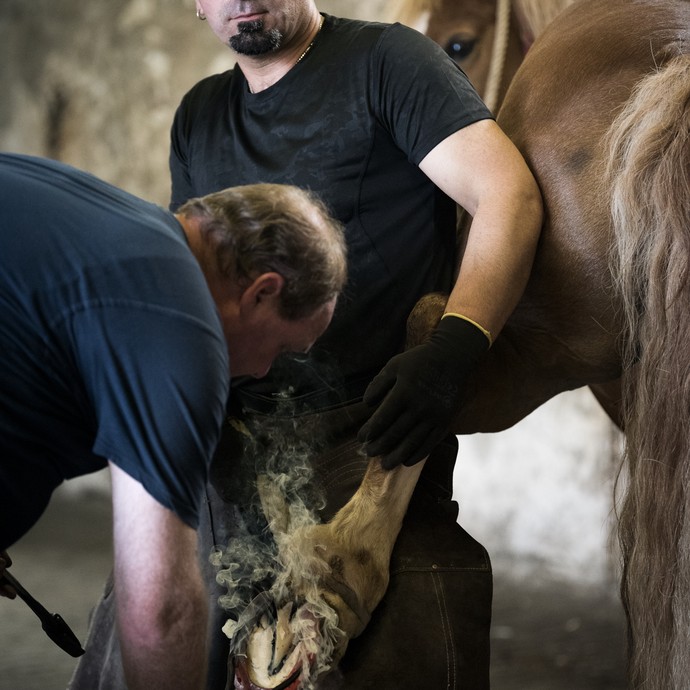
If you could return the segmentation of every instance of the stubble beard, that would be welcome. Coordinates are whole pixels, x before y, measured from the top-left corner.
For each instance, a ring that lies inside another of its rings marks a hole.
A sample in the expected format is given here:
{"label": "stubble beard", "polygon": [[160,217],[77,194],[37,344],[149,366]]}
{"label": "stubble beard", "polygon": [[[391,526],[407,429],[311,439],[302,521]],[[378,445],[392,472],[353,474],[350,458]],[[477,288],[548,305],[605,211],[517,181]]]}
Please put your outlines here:
{"label": "stubble beard", "polygon": [[276,28],[264,32],[264,24],[263,20],[259,19],[251,21],[241,22],[238,25],[238,33],[230,37],[228,42],[230,46],[236,53],[244,55],[260,55],[275,51],[280,47],[282,40],[282,33]]}

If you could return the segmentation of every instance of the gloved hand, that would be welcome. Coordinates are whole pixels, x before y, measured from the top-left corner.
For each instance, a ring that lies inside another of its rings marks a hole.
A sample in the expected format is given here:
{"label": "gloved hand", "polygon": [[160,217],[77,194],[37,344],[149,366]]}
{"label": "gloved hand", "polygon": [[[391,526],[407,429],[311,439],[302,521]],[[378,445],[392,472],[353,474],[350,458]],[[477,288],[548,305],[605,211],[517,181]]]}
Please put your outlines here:
{"label": "gloved hand", "polygon": [[364,403],[378,408],[360,430],[358,440],[364,444],[368,456],[382,456],[383,468],[390,469],[401,463],[411,465],[425,458],[448,432],[463,395],[466,379],[490,346],[490,336],[472,323],[456,316],[448,315],[443,318],[427,342],[393,357],[373,380],[365,392]]}

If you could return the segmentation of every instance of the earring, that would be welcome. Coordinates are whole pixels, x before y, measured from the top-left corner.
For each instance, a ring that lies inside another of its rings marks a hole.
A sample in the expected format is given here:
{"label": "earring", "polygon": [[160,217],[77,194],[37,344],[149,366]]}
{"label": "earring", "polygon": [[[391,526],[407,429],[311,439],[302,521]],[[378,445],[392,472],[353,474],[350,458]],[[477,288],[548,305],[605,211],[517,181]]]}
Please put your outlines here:
{"label": "earring", "polygon": [[206,17],[201,10],[197,9],[196,12],[196,16],[198,20],[205,21],[206,19]]}

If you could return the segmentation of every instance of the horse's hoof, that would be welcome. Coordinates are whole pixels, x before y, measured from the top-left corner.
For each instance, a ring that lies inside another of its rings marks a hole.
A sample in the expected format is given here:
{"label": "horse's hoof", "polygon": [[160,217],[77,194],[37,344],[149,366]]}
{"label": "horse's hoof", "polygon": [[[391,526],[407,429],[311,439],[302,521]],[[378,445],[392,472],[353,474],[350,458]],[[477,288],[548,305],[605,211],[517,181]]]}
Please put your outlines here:
{"label": "horse's hoof", "polygon": [[288,603],[278,610],[274,618],[264,615],[248,636],[245,655],[236,657],[236,667],[234,683],[235,690],[299,690],[304,670],[308,676],[314,657],[313,651],[307,649],[306,641],[314,641],[318,634],[318,625],[316,620],[306,607],[302,606],[292,615],[293,603]]}
{"label": "horse's hoof", "polygon": [[236,659],[234,682],[234,690],[299,690],[300,686],[301,666],[297,667],[292,675],[285,681],[277,686],[269,685],[264,687],[258,686],[250,680],[248,669],[248,663],[246,658]]}

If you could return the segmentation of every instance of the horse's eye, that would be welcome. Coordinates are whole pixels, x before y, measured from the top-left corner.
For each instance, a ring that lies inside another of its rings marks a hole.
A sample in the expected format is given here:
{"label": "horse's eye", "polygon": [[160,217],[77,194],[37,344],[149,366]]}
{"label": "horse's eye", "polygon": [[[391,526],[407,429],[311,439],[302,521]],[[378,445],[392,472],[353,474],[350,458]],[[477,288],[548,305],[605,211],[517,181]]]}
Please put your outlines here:
{"label": "horse's eye", "polygon": [[456,35],[451,37],[447,42],[445,46],[445,51],[451,58],[457,62],[464,60],[472,53],[476,43],[476,39],[465,36]]}

